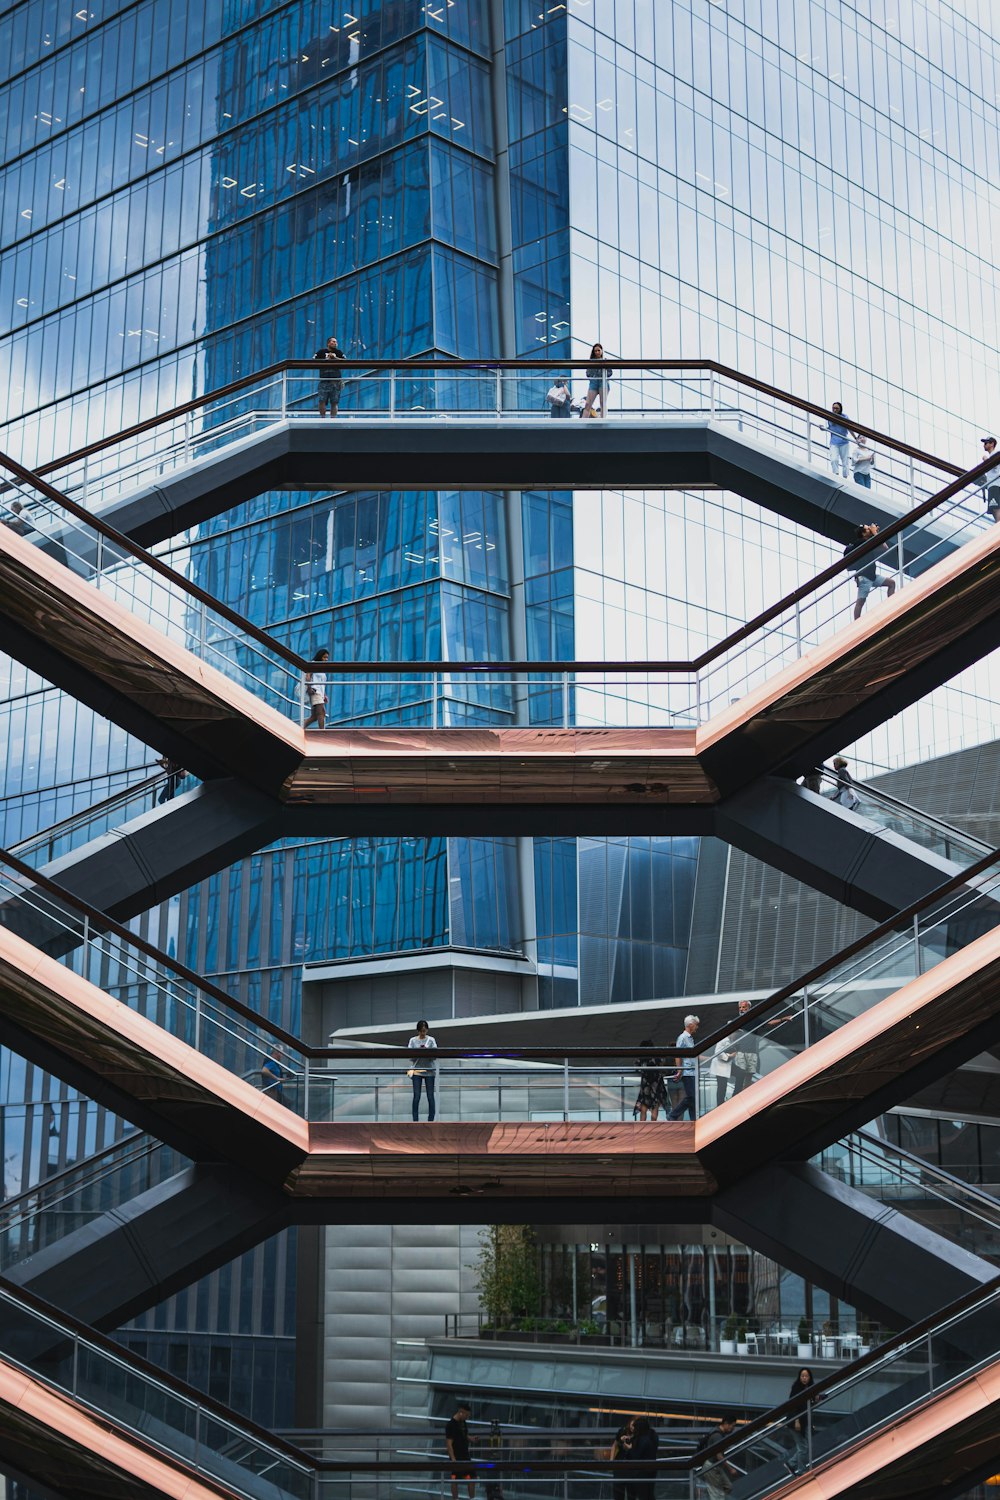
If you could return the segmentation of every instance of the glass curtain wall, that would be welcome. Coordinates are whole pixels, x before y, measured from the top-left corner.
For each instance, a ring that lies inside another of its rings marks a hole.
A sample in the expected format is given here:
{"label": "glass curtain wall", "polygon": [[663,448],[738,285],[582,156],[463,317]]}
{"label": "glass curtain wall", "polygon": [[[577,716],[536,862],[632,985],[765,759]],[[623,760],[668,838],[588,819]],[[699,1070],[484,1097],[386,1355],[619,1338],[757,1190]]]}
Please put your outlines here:
{"label": "glass curtain wall", "polygon": [[[335,332],[348,357],[491,356],[498,346],[497,219],[487,0],[368,0],[330,5],[314,0],[149,0],[61,18],[42,0],[28,0],[0,14],[0,34],[13,65],[0,93],[0,120],[7,124],[0,179],[0,368],[9,395],[0,446],[32,465],[284,358],[309,357]],[[335,659],[508,658],[510,584],[503,498],[492,492],[344,494],[264,494],[159,549],[171,564],[306,656],[325,644]],[[510,841],[298,840],[262,851],[137,919],[136,928],[291,1031],[300,1028],[303,962],[422,949],[452,941],[510,952],[522,941]],[[269,1424],[293,1422],[294,1235],[283,1236],[140,1320],[127,1339],[167,1363]],[[4,662],[4,735],[21,770],[4,788],[4,838],[9,842],[148,773],[154,754],[12,662]],[[112,1137],[121,1127],[33,1068],[4,1054],[6,1190],[11,1191]],[[371,691],[331,707],[352,723],[394,722]],[[482,722],[494,709],[459,693],[450,707],[455,722]]]}

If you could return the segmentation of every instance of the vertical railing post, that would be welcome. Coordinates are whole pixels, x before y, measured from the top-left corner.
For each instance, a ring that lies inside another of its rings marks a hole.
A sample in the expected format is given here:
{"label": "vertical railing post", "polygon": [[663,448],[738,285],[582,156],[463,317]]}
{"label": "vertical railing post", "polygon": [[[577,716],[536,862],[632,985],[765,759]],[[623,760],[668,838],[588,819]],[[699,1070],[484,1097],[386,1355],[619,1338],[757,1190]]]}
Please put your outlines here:
{"label": "vertical railing post", "polygon": [[282,419],[287,418],[288,412],[288,374],[287,370],[283,369],[281,375],[281,415]]}
{"label": "vertical railing post", "polygon": [[811,416],[807,414],[806,421],[806,449],[807,463],[811,465],[813,461],[813,425]]}
{"label": "vertical railing post", "polygon": [[915,462],[911,455],[908,461],[908,481],[910,509],[914,508],[916,503],[915,494]]}
{"label": "vertical railing post", "polygon": [[310,1097],[310,1059],[307,1054],[304,1059],[303,1076],[303,1118],[308,1121],[310,1117],[309,1111]]}
{"label": "vertical railing post", "polygon": [[710,419],[714,420],[716,416],[716,379],[715,370],[710,371],[709,386],[709,407]]}
{"label": "vertical railing post", "polygon": [[432,728],[436,730],[439,726],[438,683],[438,674],[435,670],[431,675],[432,713]]}
{"label": "vertical railing post", "polygon": [[903,538],[903,533],[901,530],[897,535],[896,540],[897,562],[897,586],[902,589],[905,577],[905,562]]}
{"label": "vertical railing post", "polygon": [[190,457],[191,437],[191,413],[186,413],[183,420],[183,450],[185,464],[189,461]]}
{"label": "vertical railing post", "polygon": [[806,1419],[807,1461],[807,1468],[811,1470],[813,1466],[813,1402],[807,1402],[805,1415]]}
{"label": "vertical railing post", "polygon": [[495,373],[495,414],[498,418],[502,413],[503,405],[503,390],[502,386],[503,374],[502,369],[498,366]]}
{"label": "vertical railing post", "polygon": [[74,1334],[73,1339],[73,1352],[71,1378],[71,1393],[75,1396],[78,1390],[79,1368],[79,1335]]}
{"label": "vertical railing post", "polygon": [[701,698],[701,683],[700,672],[696,671],[694,680],[695,694],[695,710],[696,724],[700,724],[702,716],[701,711],[702,707]]}
{"label": "vertical railing post", "polygon": [[562,689],[562,726],[566,728],[570,727],[569,722],[569,689],[570,687],[568,671],[563,671],[561,675]]}
{"label": "vertical railing post", "polygon": [[85,457],[83,461],[82,493],[80,502],[87,508],[88,493],[89,489],[89,458]]}
{"label": "vertical railing post", "polygon": [[390,419],[395,417],[396,413],[396,371],[394,368],[389,371],[389,415]]}
{"label": "vertical railing post", "polygon": [[913,920],[913,933],[914,955],[915,977],[921,976],[922,968],[921,955],[919,943],[919,914],[915,914]]}
{"label": "vertical railing post", "polygon": [[800,600],[796,599],[794,607],[795,637],[797,656],[802,656],[801,610],[800,605]]}
{"label": "vertical railing post", "polygon": [[306,701],[308,696],[307,689],[307,680],[308,673],[300,673],[298,688],[299,708],[299,720],[300,728],[304,731],[306,716]]}
{"label": "vertical railing post", "polygon": [[569,1108],[569,1058],[565,1056],[563,1068],[563,1117],[564,1123],[568,1122]]}
{"label": "vertical railing post", "polygon": [[807,1049],[810,1044],[811,1029],[810,1020],[809,995],[808,987],[803,987],[803,1013],[804,1035],[804,1044]]}
{"label": "vertical railing post", "polygon": [[199,987],[196,991],[195,1012],[194,1049],[200,1052],[202,1011],[202,993]]}
{"label": "vertical railing post", "polygon": [[927,1340],[928,1385],[929,1392],[933,1392],[935,1388],[935,1384],[933,1360],[932,1335],[928,1333]]}

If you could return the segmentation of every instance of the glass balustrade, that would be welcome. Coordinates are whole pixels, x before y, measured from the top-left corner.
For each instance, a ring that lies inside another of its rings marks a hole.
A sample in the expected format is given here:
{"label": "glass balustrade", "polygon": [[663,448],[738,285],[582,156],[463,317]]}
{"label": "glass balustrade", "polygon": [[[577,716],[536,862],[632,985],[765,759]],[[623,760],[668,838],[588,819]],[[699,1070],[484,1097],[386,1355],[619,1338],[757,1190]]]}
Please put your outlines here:
{"label": "glass balustrade", "polygon": [[310,1500],[314,1476],[308,1461],[299,1462],[232,1416],[156,1377],[153,1372],[105,1343],[80,1331],[4,1286],[0,1286],[0,1341],[4,1361],[15,1364],[43,1382],[153,1448],[226,1486],[237,1494],[264,1500],[268,1497]]}
{"label": "glass balustrade", "polygon": [[[607,376],[590,380],[588,360],[556,369],[498,368],[480,363],[374,368],[346,361],[333,376],[342,382],[338,421],[490,420],[549,421],[554,410],[575,420],[582,415],[592,383],[601,386],[608,420],[668,424],[709,421],[735,436],[775,451],[791,463],[831,473],[828,421],[780,394],[712,369],[609,368]],[[94,511],[184,466],[196,464],[286,422],[319,421],[319,382],[327,373],[326,367],[312,364],[306,368],[286,368],[204,400],[192,411],[165,414],[158,423],[86,455],[45,466],[49,481]],[[877,441],[872,482],[881,506],[902,515],[941,488],[952,472],[946,465],[900,452]],[[567,399],[550,401],[549,393],[567,391]]]}
{"label": "glass balustrade", "polygon": [[[388,1444],[379,1436],[348,1435],[316,1457],[271,1437],[157,1372],[10,1287],[0,1285],[0,1331],[5,1363],[18,1367],[153,1451],[253,1500],[337,1500],[407,1491],[446,1498],[452,1467],[436,1439]],[[995,1332],[1000,1289],[995,1285],[929,1324],[917,1327],[821,1385],[814,1401],[742,1424],[721,1455],[691,1457],[689,1437],[669,1451],[664,1441],[655,1470],[658,1496],[681,1500],[730,1491],[746,1500],[765,1495],[883,1432],[996,1361]],[[606,1500],[622,1476],[607,1463],[607,1449],[582,1432],[551,1457],[535,1435],[506,1435],[497,1451],[478,1441],[467,1464],[478,1485],[500,1484],[519,1500]]]}
{"label": "glass balustrade", "polygon": [[866,1130],[854,1133],[821,1154],[816,1160],[823,1171],[879,1201],[923,1222],[973,1254],[993,1260],[1000,1258],[1000,1202],[982,1191],[913,1156]]}
{"label": "glass balustrade", "polygon": [[[411,1119],[417,1082],[422,1117],[428,1114],[428,1087],[414,1076],[413,1056],[400,1050],[307,1049],[281,1035],[219,991],[172,966],[169,959],[72,908],[57,890],[0,863],[0,915],[4,926],[51,953],[84,978],[299,1115],[314,1121],[398,1123]],[[742,1086],[770,1073],[998,924],[1000,872],[992,867],[917,914],[904,930],[878,933],[864,948],[797,991],[781,992],[763,1014],[734,1026],[721,1040],[684,1060],[701,1114],[723,1102],[736,1079]],[[661,1119],[685,1100],[685,1081],[680,1075],[671,1040],[651,1054],[609,1050],[563,1057],[539,1049],[459,1050],[457,1056],[439,1056],[430,1076],[438,1118],[483,1121],[630,1121],[639,1115],[641,1072],[657,1082]]]}
{"label": "glass balustrade", "polygon": [[22,498],[31,524],[21,533],[41,550],[125,610],[281,713],[300,720],[304,717],[305,693],[303,672],[283,656],[280,648],[233,624],[215,605],[200,598],[178,571],[160,569],[146,553],[114,540],[49,496],[1,469],[7,479],[7,515],[12,491]]}
{"label": "glass balustrade", "polygon": [[817,789],[820,794],[886,829],[956,864],[969,865],[976,863],[991,850],[989,845],[937,818],[852,778],[846,782],[826,766],[817,771]]}
{"label": "glass balustrade", "polygon": [[1000,921],[1000,871],[992,867],[915,915],[907,928],[879,935],[846,961],[835,964],[811,984],[790,993],[777,1006],[721,1039],[711,1057],[706,1053],[696,1059],[701,1113],[723,1103],[726,1096],[770,1073],[865,1012],[972,941],[993,930]]}
{"label": "glass balustrade", "polygon": [[196,779],[184,773],[176,776],[163,772],[145,778],[118,793],[53,824],[10,846],[9,852],[25,862],[42,867],[85,845],[124,823],[138,817],[196,785]]}
{"label": "glass balustrade", "polygon": [[[150,625],[272,707],[314,731],[320,729],[316,705],[324,699],[325,727],[477,728],[527,723],[578,728],[693,729],[731,706],[852,624],[860,601],[872,622],[890,593],[908,586],[963,544],[993,530],[985,518],[979,490],[950,496],[879,550],[788,602],[729,644],[721,643],[697,663],[614,664],[531,669],[531,664],[450,663],[439,668],[361,665],[349,672],[332,664],[308,668],[246,623],[245,629],[189,589],[182,573],[161,572],[145,555],[119,544],[26,483],[12,479],[7,492],[8,526],[13,493],[25,503],[15,529]],[[862,584],[877,596],[861,598]]]}
{"label": "glass balustrade", "polygon": [[787,1416],[770,1424],[755,1424],[745,1439],[731,1443],[723,1455],[689,1476],[690,1497],[699,1493],[695,1486],[715,1487],[748,1500],[787,1485],[791,1476],[804,1473],[899,1423],[905,1416],[997,1360],[996,1335],[1000,1288],[994,1286],[963,1311],[941,1317],[931,1330],[903,1339],[857,1369],[850,1367],[795,1417]]}
{"label": "glass balustrade", "polygon": [[7,1274],[10,1269],[160,1183],[180,1169],[184,1159],[158,1141],[131,1134],[117,1144],[41,1182],[0,1207],[0,1274]]}

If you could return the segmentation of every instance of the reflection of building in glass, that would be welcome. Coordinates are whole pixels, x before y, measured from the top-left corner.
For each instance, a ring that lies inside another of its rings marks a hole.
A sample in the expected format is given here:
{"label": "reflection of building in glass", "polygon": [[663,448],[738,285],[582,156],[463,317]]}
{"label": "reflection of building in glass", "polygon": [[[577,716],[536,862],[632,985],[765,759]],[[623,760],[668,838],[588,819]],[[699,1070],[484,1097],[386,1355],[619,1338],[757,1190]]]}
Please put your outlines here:
{"label": "reflection of building in glass", "polygon": [[[601,338],[610,355],[713,358],[848,412],[953,460],[973,457],[996,356],[995,39],[970,18],[916,0],[888,24],[833,3],[788,7],[773,0],[140,0],[53,20],[41,0],[24,0],[0,15],[0,54],[11,58],[0,116],[8,121],[0,183],[0,383],[9,396],[0,446],[37,463],[288,356],[309,356],[334,332],[357,367],[349,374],[344,415],[365,406],[363,360],[436,353],[581,358]],[[163,551],[208,589],[306,656],[326,644],[334,660],[691,657],[834,559],[838,548],[726,492],[269,493],[204,525]],[[689,960],[695,895],[709,897],[720,852],[689,837],[299,840],[260,852],[168,902],[137,925],[192,966],[295,1031],[313,1021],[302,965],[338,965],[324,970],[323,1025],[363,1026],[514,1010],[632,1003],[719,985],[725,954],[718,910],[730,913],[752,972],[738,971],[749,988],[784,963],[766,900],[734,914],[720,902],[695,980]],[[370,1389],[357,1403],[379,1423],[390,1409],[390,1338],[456,1306],[469,1233],[418,1226],[326,1236],[330,1314],[323,1412],[351,1425],[347,1390],[369,1360]],[[189,1375],[239,1405],[252,1385],[261,1420],[290,1421],[295,1238],[287,1235],[144,1321],[131,1338],[157,1358],[176,1360],[191,1340]],[[25,753],[11,755],[1,808],[8,842],[139,777],[151,753],[13,664],[4,669],[8,742]],[[4,1179],[10,1192],[58,1141],[58,1161],[78,1157],[116,1128],[70,1092],[5,1054]],[[986,663],[906,713],[851,752],[861,772],[975,744],[997,734]],[[446,699],[453,724],[507,721],[516,713],[545,724],[560,706],[539,683],[523,701],[452,683]],[[402,722],[424,711],[425,685],[331,690],[331,714],[354,722]],[[378,1262],[382,1279],[363,1339],[336,1329],[337,1291],[357,1266]],[[393,956],[433,949],[447,956],[420,980]],[[805,893],[802,930],[831,904]],[[292,388],[307,410],[316,400],[311,376]]]}

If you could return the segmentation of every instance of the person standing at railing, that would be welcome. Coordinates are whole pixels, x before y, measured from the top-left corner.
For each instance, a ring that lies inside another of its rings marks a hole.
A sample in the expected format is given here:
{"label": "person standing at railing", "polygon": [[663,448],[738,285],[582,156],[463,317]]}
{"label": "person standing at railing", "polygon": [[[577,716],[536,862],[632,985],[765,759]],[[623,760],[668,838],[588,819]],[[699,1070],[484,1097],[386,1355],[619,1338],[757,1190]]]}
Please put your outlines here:
{"label": "person standing at railing", "polygon": [[[637,1058],[635,1065],[639,1073],[640,1081],[639,1091],[633,1110],[633,1119],[637,1117],[642,1123],[647,1120],[647,1111],[652,1121],[656,1121],[661,1107],[666,1111],[669,1107],[669,1099],[667,1093],[664,1074],[664,1060],[656,1055]],[[640,1048],[652,1048],[656,1044],[648,1037],[640,1042]]]}
{"label": "person standing at railing", "polygon": [[895,593],[895,578],[890,574],[883,573],[878,561],[888,550],[888,543],[883,543],[879,548],[870,548],[852,562],[850,557],[863,545],[878,534],[879,530],[877,523],[870,522],[858,526],[853,540],[844,549],[843,555],[848,561],[848,567],[855,577],[857,592],[853,616],[854,620],[859,620],[868,596],[876,588],[886,588],[888,598]]}
{"label": "person standing at railing", "polygon": [[329,405],[331,417],[337,417],[344,384],[337,362],[344,362],[345,356],[339,346],[336,337],[330,336],[323,347],[317,351],[314,357],[317,361],[323,362],[324,368],[321,374],[318,390],[319,417],[325,417]]}
{"label": "person standing at railing", "polygon": [[[977,486],[985,492],[987,514],[993,523],[1000,521],[1000,463],[993,469],[988,471],[978,479]],[[995,437],[990,436],[982,439],[983,459],[996,456],[997,445]]]}
{"label": "person standing at railing", "polygon": [[469,1500],[473,1500],[475,1493],[475,1472],[471,1464],[470,1439],[467,1424],[471,1412],[468,1404],[460,1403],[445,1428],[445,1440],[449,1458],[456,1467],[451,1476],[451,1490],[452,1500],[458,1500],[458,1481],[464,1478],[467,1482]]}
{"label": "person standing at railing", "polygon": [[[725,1102],[729,1083],[732,1079],[734,1096],[742,1092],[749,1084],[758,1070],[759,1060],[756,1041],[752,1033],[732,1033],[717,1044],[713,1057],[710,1071],[716,1079],[716,1107]],[[745,999],[738,1002],[738,1015],[743,1016],[751,1007],[751,1002]]]}
{"label": "person standing at railing", "polygon": [[834,475],[840,473],[845,480],[849,472],[849,459],[851,439],[851,433],[844,417],[842,402],[834,401],[831,410],[831,418],[828,424],[831,464]]}
{"label": "person standing at railing", "polygon": [[14,500],[10,504],[6,513],[3,517],[3,524],[17,535],[26,536],[34,529],[25,514],[25,508],[21,500]]}
{"label": "person standing at railing", "polygon": [[871,477],[874,466],[875,453],[864,434],[858,434],[852,460],[852,464],[855,483],[870,489],[872,482]]}
{"label": "person standing at railing", "polygon": [[[309,729],[315,721],[316,729],[323,730],[325,726],[327,700],[325,676],[312,670],[306,673],[304,684],[305,701],[310,710],[309,715],[304,722],[304,728]],[[313,659],[314,666],[324,666],[329,660],[329,651],[325,648],[320,648]]]}
{"label": "person standing at railing", "polygon": [[678,1052],[675,1062],[679,1070],[679,1081],[683,1090],[682,1096],[667,1115],[669,1121],[681,1120],[686,1110],[691,1120],[697,1119],[696,1084],[697,1071],[695,1058],[691,1054],[700,1022],[699,1016],[690,1013],[684,1019],[684,1028],[678,1037],[676,1045]]}
{"label": "person standing at railing", "polygon": [[550,409],[550,417],[555,418],[570,418],[572,410],[572,396],[566,379],[561,377],[556,379],[546,394],[546,401]]}
{"label": "person standing at railing", "polygon": [[647,1417],[639,1416],[633,1420],[630,1446],[621,1454],[624,1461],[622,1473],[625,1500],[653,1500],[656,1478],[656,1465],[659,1443],[658,1436]]}
{"label": "person standing at railing", "polygon": [[[582,419],[597,415],[593,409],[596,401],[600,399],[600,417],[607,415],[608,389],[611,378],[611,371],[607,365],[591,363],[586,370],[589,385],[586,399],[580,413]],[[591,361],[604,359],[604,349],[599,342],[592,346],[590,357]]]}
{"label": "person standing at railing", "polygon": [[436,1114],[435,1085],[436,1075],[436,1063],[433,1054],[437,1047],[436,1039],[429,1034],[429,1023],[425,1020],[418,1020],[416,1033],[407,1044],[412,1056],[408,1075],[411,1079],[413,1088],[412,1117],[414,1122],[419,1122],[419,1108],[422,1088],[426,1091],[428,1109],[427,1122],[434,1121]]}

